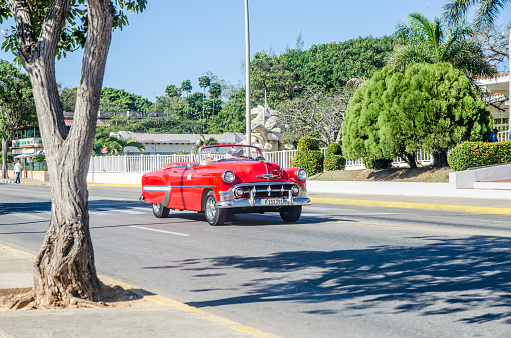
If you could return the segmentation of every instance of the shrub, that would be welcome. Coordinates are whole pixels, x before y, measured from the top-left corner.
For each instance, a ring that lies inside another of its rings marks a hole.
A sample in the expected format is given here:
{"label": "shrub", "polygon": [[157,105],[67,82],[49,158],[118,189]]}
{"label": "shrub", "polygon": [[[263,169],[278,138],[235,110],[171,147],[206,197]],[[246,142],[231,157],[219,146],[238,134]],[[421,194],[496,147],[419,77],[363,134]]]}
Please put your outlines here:
{"label": "shrub", "polygon": [[452,150],[448,156],[448,162],[451,169],[458,171],[465,170],[469,168],[490,165],[494,164],[511,162],[511,141],[507,141],[505,142],[498,142],[494,143],[484,142],[466,142],[458,145]]}
{"label": "shrub", "polygon": [[297,151],[296,155],[292,158],[292,165],[296,167],[300,167],[306,169],[310,176],[319,173],[323,171],[323,164],[324,158],[323,154],[319,149],[319,142],[309,137],[304,137],[298,142]]}
{"label": "shrub", "polygon": [[342,151],[341,147],[339,143],[332,143],[327,147],[324,161],[323,166],[325,171],[342,170],[344,169],[346,163],[346,159],[342,155]]}
{"label": "shrub", "polygon": [[320,150],[309,150],[307,151],[297,152],[297,153],[292,160],[292,164],[296,167],[300,167],[306,169],[310,176],[319,173],[323,171],[323,164],[324,156]]}
{"label": "shrub", "polygon": [[45,156],[44,154],[41,154],[33,156],[33,161],[36,162],[44,162],[46,161]]}
{"label": "shrub", "polygon": [[310,137],[303,137],[303,138],[299,140],[297,147],[298,152],[305,150],[320,150],[319,143],[318,141]]}
{"label": "shrub", "polygon": [[392,167],[392,165],[393,159],[377,158],[378,159],[372,158],[363,158],[365,165],[367,169],[388,169]]}

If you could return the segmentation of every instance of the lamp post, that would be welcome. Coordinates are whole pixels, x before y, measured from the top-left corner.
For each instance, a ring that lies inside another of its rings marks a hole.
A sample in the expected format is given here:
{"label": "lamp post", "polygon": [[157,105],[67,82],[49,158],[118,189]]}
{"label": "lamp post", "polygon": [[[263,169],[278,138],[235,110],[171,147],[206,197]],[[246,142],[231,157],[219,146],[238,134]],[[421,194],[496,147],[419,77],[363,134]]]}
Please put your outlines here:
{"label": "lamp post", "polygon": [[251,120],[250,103],[251,99],[250,92],[250,52],[249,29],[249,21],[248,4],[248,0],[245,0],[245,29],[246,51],[246,133],[247,141],[250,146],[251,142]]}

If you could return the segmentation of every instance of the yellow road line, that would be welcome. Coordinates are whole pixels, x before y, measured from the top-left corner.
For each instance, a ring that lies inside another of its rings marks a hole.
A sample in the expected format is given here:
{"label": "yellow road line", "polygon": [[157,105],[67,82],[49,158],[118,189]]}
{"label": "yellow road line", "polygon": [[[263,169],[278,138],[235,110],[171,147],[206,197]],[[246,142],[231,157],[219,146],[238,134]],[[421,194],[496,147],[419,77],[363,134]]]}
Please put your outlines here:
{"label": "yellow road line", "polygon": [[[278,336],[239,323],[207,312],[198,308],[184,304],[175,300],[151,293],[138,287],[104,276],[98,276],[103,283],[110,285],[117,285],[125,289],[146,299],[150,300],[159,304],[172,307],[190,314],[196,316],[206,319],[212,322],[234,330],[243,333],[250,335],[257,338],[278,338]],[[31,259],[35,259],[36,256],[26,252],[17,249],[2,245],[0,245],[0,249],[8,251],[22,255]]]}
{"label": "yellow road line", "polygon": [[359,200],[349,199],[321,198],[315,198],[310,198],[312,202],[320,203],[339,204],[349,205],[372,206],[383,207],[404,208],[430,210],[452,211],[472,213],[493,214],[511,215],[511,208],[486,207],[459,205],[431,204],[425,203],[400,202],[388,201]]}

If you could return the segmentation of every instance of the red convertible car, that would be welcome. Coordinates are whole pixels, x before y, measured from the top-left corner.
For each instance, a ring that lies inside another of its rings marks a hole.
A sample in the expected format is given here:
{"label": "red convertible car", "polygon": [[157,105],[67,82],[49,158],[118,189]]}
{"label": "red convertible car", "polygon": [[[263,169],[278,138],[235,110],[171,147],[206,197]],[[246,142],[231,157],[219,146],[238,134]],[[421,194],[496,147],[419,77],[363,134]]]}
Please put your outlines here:
{"label": "red convertible car", "polygon": [[170,209],[187,210],[204,212],[207,220],[212,225],[222,225],[229,214],[250,213],[279,212],[282,219],[286,222],[295,222],[300,218],[302,206],[310,204],[310,199],[306,197],[306,183],[307,173],[305,169],[299,168],[288,168],[282,169],[276,164],[265,161],[259,148],[253,146],[239,145],[216,145],[201,147],[198,151],[194,162],[170,163],[157,170],[143,175],[142,180],[142,197],[147,203],[151,203],[154,215],[159,218],[167,217]]}

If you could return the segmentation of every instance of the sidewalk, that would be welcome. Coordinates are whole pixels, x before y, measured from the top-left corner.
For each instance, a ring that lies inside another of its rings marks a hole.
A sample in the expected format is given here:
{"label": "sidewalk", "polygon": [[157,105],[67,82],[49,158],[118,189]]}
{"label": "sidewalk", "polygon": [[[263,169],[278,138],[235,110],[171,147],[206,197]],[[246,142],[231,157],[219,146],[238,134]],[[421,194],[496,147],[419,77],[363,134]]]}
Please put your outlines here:
{"label": "sidewalk", "polygon": [[[143,307],[137,307],[86,309],[35,310],[19,311],[0,311],[0,337],[130,337],[254,337],[276,337],[261,331],[206,312],[196,308],[162,297],[156,297],[155,306]],[[0,245],[0,297],[14,293],[23,293],[33,288],[32,261],[31,255]],[[139,289],[142,292],[149,293]]]}

